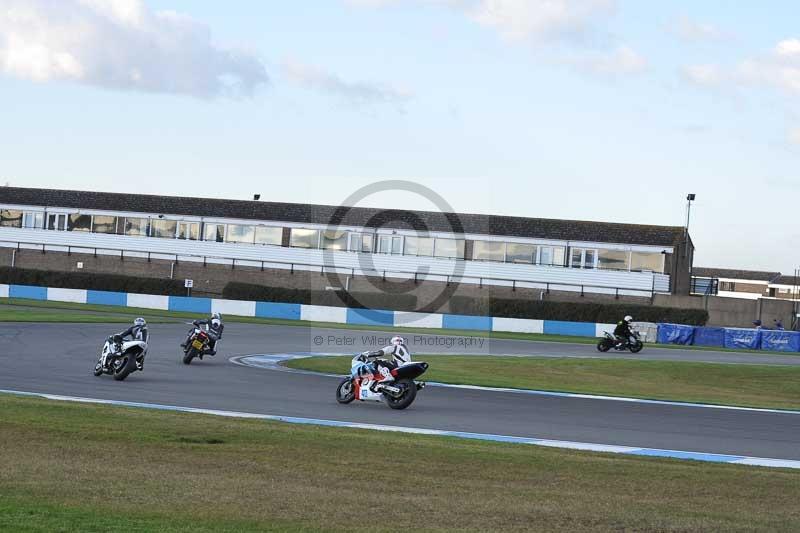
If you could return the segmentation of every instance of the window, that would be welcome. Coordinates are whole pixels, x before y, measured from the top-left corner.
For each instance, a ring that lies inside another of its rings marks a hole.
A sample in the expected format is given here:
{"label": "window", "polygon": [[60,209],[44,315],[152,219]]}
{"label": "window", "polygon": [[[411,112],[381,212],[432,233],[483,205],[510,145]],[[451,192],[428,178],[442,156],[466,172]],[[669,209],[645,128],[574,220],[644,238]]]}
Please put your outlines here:
{"label": "window", "polygon": [[573,268],[580,268],[591,269],[595,268],[595,261],[596,253],[595,249],[571,248],[571,257],[570,266]]}
{"label": "window", "polygon": [[736,288],[735,287],[735,282],[724,281],[720,281],[719,284],[719,291],[735,292]]}
{"label": "window", "polygon": [[539,250],[539,258],[538,263],[542,265],[551,266],[564,266],[565,252],[565,247],[551,246],[541,246]]}
{"label": "window", "polygon": [[140,218],[125,218],[124,230],[124,234],[128,236],[148,236],[148,219]]}
{"label": "window", "polygon": [[52,230],[64,231],[66,228],[67,214],[48,214],[48,220],[47,229]]}
{"label": "window", "polygon": [[336,230],[327,230],[322,232],[322,249],[341,250],[347,250],[347,242],[348,234],[346,231]]}
{"label": "window", "polygon": [[304,248],[319,248],[319,240],[320,234],[319,230],[292,228],[290,238],[290,246]]}
{"label": "window", "polygon": [[205,224],[204,229],[204,240],[214,242],[225,242],[225,233],[226,233],[224,224]]}
{"label": "window", "polygon": [[365,233],[350,233],[350,251],[366,253],[373,253],[373,235]]}
{"label": "window", "polygon": [[40,212],[25,212],[23,215],[23,227],[33,229],[42,229],[44,221],[44,213]]}
{"label": "window", "polygon": [[170,238],[174,239],[176,235],[177,221],[173,220],[155,219],[151,221],[150,230],[150,236],[160,238]]}
{"label": "window", "polygon": [[405,248],[404,252],[406,255],[423,256],[433,256],[434,252],[434,239],[425,237],[409,237],[405,237]]}
{"label": "window", "polygon": [[649,271],[663,273],[664,265],[664,254],[658,252],[654,253],[640,252],[631,252],[631,270],[638,271]]}
{"label": "window", "polygon": [[90,232],[92,225],[92,215],[70,214],[68,220],[68,231],[77,231]]}
{"label": "window", "polygon": [[94,215],[92,223],[92,232],[96,233],[115,234],[117,231],[117,217],[111,216]]}
{"label": "window", "polygon": [[279,227],[275,227],[259,226],[255,228],[255,243],[265,245],[275,245],[280,246],[282,243],[283,228]]}
{"label": "window", "polygon": [[403,238],[399,236],[382,235],[378,237],[378,253],[399,255],[402,254],[403,248]]}
{"label": "window", "polygon": [[473,258],[475,260],[490,261],[496,261],[503,262],[505,259],[505,243],[492,241],[474,241]]}
{"label": "window", "polygon": [[536,246],[527,244],[507,243],[506,248],[506,262],[515,263],[521,263],[530,264],[535,262],[536,252]]}
{"label": "window", "polygon": [[464,258],[464,240],[444,239],[436,238],[434,245],[434,254],[436,257],[455,258]]}
{"label": "window", "polygon": [[598,268],[612,270],[629,270],[629,252],[625,251],[599,249],[598,254]]}
{"label": "window", "polygon": [[255,226],[229,224],[227,227],[227,233],[226,242],[237,243],[246,243],[253,244],[255,241]]}
{"label": "window", "polygon": [[177,226],[177,238],[184,240],[197,240],[199,236],[199,223],[187,222],[179,222]]}
{"label": "window", "polygon": [[15,210],[0,210],[0,226],[9,227],[22,227],[22,212]]}

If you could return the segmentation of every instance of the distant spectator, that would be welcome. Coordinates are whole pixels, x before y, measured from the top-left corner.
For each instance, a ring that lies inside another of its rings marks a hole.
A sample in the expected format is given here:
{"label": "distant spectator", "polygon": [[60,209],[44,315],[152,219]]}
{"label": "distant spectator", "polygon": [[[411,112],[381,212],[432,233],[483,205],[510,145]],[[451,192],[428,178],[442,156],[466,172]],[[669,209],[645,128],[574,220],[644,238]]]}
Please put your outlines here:
{"label": "distant spectator", "polygon": [[781,331],[785,330],[785,329],[780,319],[775,319],[774,322],[774,326],[776,330],[781,330]]}
{"label": "distant spectator", "polygon": [[757,320],[753,321],[753,324],[757,330],[763,329],[761,320]]}

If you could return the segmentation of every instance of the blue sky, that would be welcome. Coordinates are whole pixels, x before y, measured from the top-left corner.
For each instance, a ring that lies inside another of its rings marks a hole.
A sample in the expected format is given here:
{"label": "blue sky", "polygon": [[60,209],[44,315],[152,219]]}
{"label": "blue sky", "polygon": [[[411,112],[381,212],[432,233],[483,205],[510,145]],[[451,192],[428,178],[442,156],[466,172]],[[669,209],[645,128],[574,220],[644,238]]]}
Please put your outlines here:
{"label": "blue sky", "polygon": [[[771,1],[768,9],[749,3],[715,1],[666,3],[601,0],[324,0],[309,2],[224,2],[171,0],[0,0],[0,181],[15,185],[242,198],[258,193],[268,200],[338,204],[361,186],[383,179],[410,179],[436,190],[458,211],[541,217],[681,225],[688,191],[698,194],[690,229],[698,249],[695,265],[774,269],[790,272],[800,264],[800,239],[795,205],[800,205],[800,53],[799,6],[794,2]],[[427,200],[401,192],[368,197],[361,205],[430,209]]]}

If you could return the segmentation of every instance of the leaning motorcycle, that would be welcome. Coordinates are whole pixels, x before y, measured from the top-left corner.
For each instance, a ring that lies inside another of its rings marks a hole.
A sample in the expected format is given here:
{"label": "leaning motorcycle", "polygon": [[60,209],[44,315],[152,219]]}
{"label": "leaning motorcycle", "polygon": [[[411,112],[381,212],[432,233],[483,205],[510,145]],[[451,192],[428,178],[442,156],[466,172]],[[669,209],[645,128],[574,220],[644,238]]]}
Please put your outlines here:
{"label": "leaning motorcycle", "polygon": [[138,370],[143,370],[143,364],[147,348],[147,343],[141,340],[123,341],[122,336],[117,334],[107,338],[94,369],[94,376],[100,376],[106,374],[112,375],[115,380],[120,381],[125,379],[132,373]]}
{"label": "leaning motorcycle", "polygon": [[376,365],[372,365],[374,373],[366,375],[359,375],[358,368],[361,356],[353,357],[351,375],[340,382],[336,391],[336,400],[342,404],[348,404],[355,400],[385,402],[390,408],[400,410],[407,408],[412,404],[416,397],[417,392],[425,386],[425,382],[416,382],[415,379],[427,371],[429,365],[425,362],[411,362],[398,366],[388,363],[382,363],[392,367],[389,373],[392,378],[387,380],[378,370]]}
{"label": "leaning motorcycle", "polygon": [[184,364],[189,365],[195,357],[202,359],[204,354],[208,351],[210,344],[210,338],[207,331],[199,326],[195,326],[187,344],[183,349],[184,353],[182,360]]}
{"label": "leaning motorcycle", "polygon": [[641,351],[644,345],[640,338],[639,332],[635,331],[631,331],[630,338],[621,344],[618,344],[615,336],[607,332],[604,332],[604,337],[600,339],[597,345],[598,352],[607,352],[612,349],[619,351],[623,351],[628,350],[633,353],[637,353]]}

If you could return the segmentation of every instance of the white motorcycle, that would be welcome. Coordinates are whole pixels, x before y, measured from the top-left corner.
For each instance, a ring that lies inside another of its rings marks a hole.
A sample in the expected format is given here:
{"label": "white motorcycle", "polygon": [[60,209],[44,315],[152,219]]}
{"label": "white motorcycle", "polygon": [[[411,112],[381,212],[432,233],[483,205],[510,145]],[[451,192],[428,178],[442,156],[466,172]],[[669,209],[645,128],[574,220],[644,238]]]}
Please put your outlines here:
{"label": "white motorcycle", "polygon": [[132,373],[138,370],[143,370],[143,365],[147,350],[147,343],[141,340],[123,341],[122,336],[117,334],[107,338],[94,369],[94,376],[100,376],[106,374],[112,375],[115,380],[121,381],[125,379]]}
{"label": "white motorcycle", "polygon": [[[336,395],[337,402],[347,404],[355,400],[385,402],[390,408],[401,410],[406,408],[413,403],[417,392],[425,386],[425,382],[415,382],[416,378],[425,373],[429,366],[427,362],[409,362],[400,366],[385,361],[375,362],[370,367],[365,366],[361,355],[357,355],[351,361],[351,374],[340,382],[337,388]],[[364,372],[365,368],[371,368],[370,372]]]}

